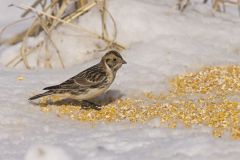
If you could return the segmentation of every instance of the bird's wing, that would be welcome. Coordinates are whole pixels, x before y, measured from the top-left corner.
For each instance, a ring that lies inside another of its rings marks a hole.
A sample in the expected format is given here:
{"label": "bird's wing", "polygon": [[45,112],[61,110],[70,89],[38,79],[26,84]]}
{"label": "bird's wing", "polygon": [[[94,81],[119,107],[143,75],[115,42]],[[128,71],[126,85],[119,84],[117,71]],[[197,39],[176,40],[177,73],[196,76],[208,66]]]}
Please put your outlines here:
{"label": "bird's wing", "polygon": [[103,83],[107,78],[106,73],[103,69],[102,67],[96,65],[84,71],[73,77],[58,85],[44,88],[44,90],[62,90],[77,89],[81,89],[83,90],[89,88],[94,88]]}

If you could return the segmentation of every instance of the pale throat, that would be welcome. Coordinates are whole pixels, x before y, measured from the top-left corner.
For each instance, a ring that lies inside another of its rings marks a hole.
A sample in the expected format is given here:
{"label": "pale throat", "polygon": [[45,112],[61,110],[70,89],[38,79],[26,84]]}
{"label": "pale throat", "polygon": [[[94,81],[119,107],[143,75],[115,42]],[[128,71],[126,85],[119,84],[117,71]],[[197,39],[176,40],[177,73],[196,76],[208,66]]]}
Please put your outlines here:
{"label": "pale throat", "polygon": [[106,72],[108,76],[108,81],[111,82],[114,80],[116,73],[116,71],[112,71],[114,70],[110,68],[106,62],[107,61],[104,61],[104,65],[106,68]]}

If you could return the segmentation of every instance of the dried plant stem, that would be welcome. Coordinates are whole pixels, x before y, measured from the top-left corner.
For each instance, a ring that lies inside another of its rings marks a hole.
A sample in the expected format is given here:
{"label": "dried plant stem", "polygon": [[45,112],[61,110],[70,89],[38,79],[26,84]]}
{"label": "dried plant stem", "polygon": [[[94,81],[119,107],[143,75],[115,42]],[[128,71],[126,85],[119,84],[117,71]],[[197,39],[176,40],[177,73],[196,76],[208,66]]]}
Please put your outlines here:
{"label": "dried plant stem", "polygon": [[45,38],[45,44],[44,42],[45,46],[45,55],[46,53],[44,67],[47,68],[52,68],[51,61],[51,57],[49,52],[49,48],[48,45],[50,44],[47,43],[49,39],[46,37]]}
{"label": "dried plant stem", "polygon": [[113,17],[111,13],[105,8],[105,11],[109,16],[113,23],[114,32],[113,33],[113,37],[111,41],[109,41],[105,40],[110,38],[106,38],[104,39],[103,37],[103,39],[108,45],[102,50],[105,50],[109,48],[116,48],[121,51],[122,50],[127,49],[125,48],[120,45],[118,44],[120,43],[115,43],[115,41],[117,37],[117,27],[116,22]]}
{"label": "dried plant stem", "polygon": [[97,2],[96,1],[92,1],[94,2],[91,2],[83,6],[77,10],[76,11],[65,18],[64,19],[65,23],[69,23],[86,12],[88,11],[95,6],[96,6]]}
{"label": "dried plant stem", "polygon": [[[60,61],[60,63],[62,67],[62,68],[66,68],[65,67],[63,60],[61,56],[61,54],[58,48],[54,42],[51,37],[52,30],[59,24],[59,21],[58,20],[54,20],[52,23],[51,27],[49,29],[46,23],[45,24],[41,17],[40,18],[42,23],[41,24],[47,36],[47,37],[56,51],[58,57]],[[66,11],[67,5],[68,7],[67,1],[63,1],[61,4],[60,8],[57,13],[56,16],[59,20],[61,18],[64,13],[65,9]]]}
{"label": "dried plant stem", "polygon": [[59,50],[58,48],[52,39],[50,33],[51,35],[51,30],[47,28],[47,25],[41,18],[40,23],[41,21],[41,26],[42,26],[47,36],[48,40],[49,40],[56,51],[57,54],[60,61],[60,63],[63,69],[64,67],[65,69],[65,66]]}
{"label": "dried plant stem", "polygon": [[212,8],[216,11],[221,11],[221,6],[222,4],[223,12],[227,11],[226,10],[226,6],[227,4],[232,5],[236,5],[238,7],[239,17],[240,15],[240,0],[233,0],[235,1],[231,0],[212,0]]}
{"label": "dried plant stem", "polygon": [[47,4],[47,0],[42,0],[40,4],[43,10],[44,10],[44,9]]}
{"label": "dried plant stem", "polygon": [[[6,44],[13,45],[21,41],[23,41],[23,39],[27,31],[26,29],[25,31],[23,31],[15,36],[11,38],[9,38],[1,42],[0,43],[1,44]],[[35,26],[35,30],[34,28],[30,34],[29,32],[29,36],[35,36],[39,34],[42,30],[39,24],[38,24]],[[58,1],[59,0],[54,0],[51,4],[44,9],[43,12],[45,12],[50,8],[54,6]],[[11,23],[13,24],[7,25],[2,31],[2,33],[5,29],[5,28],[9,28],[7,27],[14,25],[15,23]],[[16,22],[17,23],[23,21],[21,20],[20,20]],[[30,9],[26,9],[30,11],[32,10]],[[29,18],[25,18],[28,19],[33,18],[31,17]],[[14,5],[9,5],[12,6]],[[24,18],[23,20],[25,20]],[[1,32],[0,34],[2,34]]]}
{"label": "dried plant stem", "polygon": [[[48,68],[52,68],[51,59],[51,55],[49,49],[50,44],[56,52],[58,58],[61,66],[65,68],[64,62],[59,49],[52,39],[52,32],[58,25],[65,24],[79,30],[82,32],[86,32],[89,36],[105,41],[106,47],[105,49],[112,48],[112,47],[122,50],[126,48],[125,46],[116,42],[117,32],[116,22],[110,12],[106,8],[106,0],[94,0],[90,2],[86,0],[78,0],[72,3],[75,7],[74,12],[70,13],[65,13],[68,9],[70,1],[68,0],[51,0],[51,4],[47,5],[48,0],[35,0],[31,6],[20,5],[20,6],[12,4],[11,6],[14,6],[21,9],[24,9],[25,11],[22,16],[25,16],[31,12],[36,14],[37,16],[30,27],[26,30],[12,38],[8,39],[8,41],[5,40],[4,42],[8,42],[13,44],[22,41],[19,54],[6,64],[7,67],[11,65],[15,66],[22,62],[27,69],[31,68],[28,62],[27,57],[29,55],[36,49],[34,47],[30,49],[27,45],[28,38],[31,36],[36,35],[43,31],[45,32],[45,36],[43,41],[35,47],[38,48],[44,45],[45,53],[45,57],[44,66]],[[74,20],[88,11],[97,5],[101,6],[100,7],[100,11],[102,24],[102,33],[93,32],[85,28],[75,24],[71,23]],[[106,19],[108,14],[114,26],[113,31],[113,35],[109,36],[108,28]],[[42,11],[37,10],[36,8],[39,4],[41,8],[42,6]],[[8,26],[1,31],[3,32]],[[39,59],[37,63],[39,64]]]}
{"label": "dried plant stem", "polygon": [[[114,43],[117,37],[117,26],[116,22],[113,17],[111,13],[105,8],[105,11],[109,16],[113,23],[114,30],[112,42]],[[123,49],[125,49],[124,47]]]}
{"label": "dried plant stem", "polygon": [[240,15],[240,0],[238,0],[238,7],[239,17]]}
{"label": "dried plant stem", "polygon": [[101,16],[102,28],[102,37],[103,39],[107,38],[108,39],[109,38],[107,29],[106,20],[106,1],[104,0],[102,0],[101,4],[100,8],[101,6],[100,11]]}
{"label": "dried plant stem", "polygon": [[88,0],[78,0],[78,2],[77,0],[78,4],[77,8],[79,8],[87,4],[88,2]]}
{"label": "dried plant stem", "polygon": [[[94,37],[99,38],[97,39],[101,39],[101,36],[96,33],[89,30],[78,25],[73,24],[65,21],[65,20],[60,19],[55,16],[51,15],[41,11],[36,10],[36,9],[29,6],[25,6],[23,5],[19,6],[13,5],[15,6],[22,9],[30,9],[31,11],[40,15],[44,15],[55,20],[57,20],[62,23],[70,26],[74,28],[78,29],[87,33],[88,33]],[[126,49],[126,47],[122,44],[118,43],[120,42],[115,42],[115,45],[119,47],[119,48]],[[111,42],[111,40],[109,39],[103,39],[107,42]]]}
{"label": "dried plant stem", "polygon": [[0,44],[6,44],[13,45],[21,41],[23,41],[23,39],[27,33],[28,32],[29,32],[28,34],[29,36],[38,35],[40,33],[41,29],[39,25],[37,24],[31,27],[33,28],[29,31],[28,30],[28,29],[22,32],[21,32],[15,36],[7,39],[0,42]]}
{"label": "dried plant stem", "polygon": [[19,54],[16,56],[5,65],[7,67],[9,67],[12,63],[20,58],[21,60],[21,55]]}
{"label": "dried plant stem", "polygon": [[216,11],[220,11],[220,3],[222,3],[218,0],[214,0],[213,3],[213,9]]}
{"label": "dried plant stem", "polygon": [[[43,43],[43,41],[40,42],[34,47],[27,51],[26,56],[28,56],[32,53],[37,49],[41,47],[42,47]],[[13,67],[15,67],[23,60],[21,56],[22,55],[18,55],[16,59],[14,60],[18,60],[13,64]]]}
{"label": "dried plant stem", "polygon": [[[16,24],[30,19],[34,17],[29,17],[27,18],[26,18],[19,20],[13,22],[7,25],[3,28],[1,29],[0,33],[0,37],[2,37],[3,33],[10,27]],[[24,32],[21,33],[17,35],[19,36],[14,36],[16,37],[12,38],[6,40],[0,41],[0,45],[3,44],[12,44],[14,42],[19,41],[16,39],[19,39],[19,37],[22,37]]]}
{"label": "dried plant stem", "polygon": [[22,57],[23,62],[26,68],[27,69],[31,69],[31,68],[28,62],[26,54],[26,48],[27,40],[29,36],[30,32],[31,34],[37,24],[39,23],[38,20],[35,20],[30,28],[29,28],[24,36],[21,48],[20,49],[20,53]]}
{"label": "dried plant stem", "polygon": [[23,9],[31,9],[31,11],[40,15],[43,15],[48,17],[49,18],[54,19],[52,20],[57,20],[62,23],[70,26],[76,29],[78,29],[82,31],[86,32],[97,38],[101,38],[101,36],[100,36],[96,33],[89,31],[89,30],[77,25],[67,22],[66,21],[56,17],[57,16],[54,16],[44,12],[36,10],[37,9],[27,6],[22,6],[24,5],[20,6],[16,6],[15,4],[15,6],[20,8]]}
{"label": "dried plant stem", "polygon": [[[59,0],[52,0],[51,4],[46,7],[43,11],[44,12],[48,11],[48,9],[52,8],[56,5]],[[29,8],[31,11],[33,10]],[[33,8],[35,7],[30,7]]]}
{"label": "dried plant stem", "polygon": [[[21,54],[19,54],[17,55],[4,66],[9,67],[12,63],[14,67],[15,66],[20,62],[22,61],[22,59]],[[41,47],[43,45],[43,41],[42,41],[38,43],[35,47],[31,48],[27,51],[27,56],[37,49]]]}
{"label": "dried plant stem", "polygon": [[57,19],[56,19],[54,19],[52,24],[51,26],[50,33],[52,30],[53,29],[59,24],[57,23],[61,23],[57,20],[58,19],[60,19],[64,13],[64,12],[66,9],[68,5],[66,2],[67,1],[63,1],[61,4],[60,8],[58,10],[56,15],[55,16]]}
{"label": "dried plant stem", "polygon": [[[34,8],[40,4],[43,0],[37,0],[30,6]],[[24,17],[32,11],[28,9],[29,10],[27,10],[20,16],[23,17]]]}

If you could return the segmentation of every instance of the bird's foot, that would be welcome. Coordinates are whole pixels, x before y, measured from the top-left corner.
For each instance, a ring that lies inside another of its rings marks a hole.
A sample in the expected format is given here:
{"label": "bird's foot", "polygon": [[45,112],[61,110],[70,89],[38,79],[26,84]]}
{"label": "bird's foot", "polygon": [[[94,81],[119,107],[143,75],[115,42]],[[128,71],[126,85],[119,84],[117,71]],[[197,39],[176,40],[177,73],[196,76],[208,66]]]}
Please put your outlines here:
{"label": "bird's foot", "polygon": [[101,110],[101,105],[97,104],[96,103],[85,100],[83,101],[86,105],[83,106],[83,109],[90,109]]}

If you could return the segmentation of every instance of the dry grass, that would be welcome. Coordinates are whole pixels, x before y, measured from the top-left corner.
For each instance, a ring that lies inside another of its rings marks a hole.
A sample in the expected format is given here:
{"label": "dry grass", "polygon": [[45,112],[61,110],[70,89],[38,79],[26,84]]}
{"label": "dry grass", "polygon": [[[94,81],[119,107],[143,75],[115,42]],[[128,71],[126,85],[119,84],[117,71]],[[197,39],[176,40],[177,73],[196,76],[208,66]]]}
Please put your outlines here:
{"label": "dry grass", "polygon": [[[230,5],[233,6],[237,6],[239,14],[240,17],[240,0],[211,0],[211,2],[213,10],[220,12],[226,12],[226,6]],[[177,0],[177,6],[178,10],[182,11],[181,12],[185,10],[188,5],[190,4],[190,0]],[[203,3],[206,3],[210,0],[203,0]]]}
{"label": "dry grass", "polygon": [[[5,65],[9,67],[11,66],[14,67],[22,62],[27,69],[32,69],[28,61],[28,56],[33,53],[37,49],[44,48],[44,65],[47,69],[52,67],[51,61],[52,53],[49,52],[49,48],[50,46],[55,49],[59,62],[63,68],[65,67],[63,59],[60,51],[55,43],[51,37],[53,31],[58,27],[64,24],[76,29],[82,32],[87,33],[87,35],[104,41],[107,46],[102,49],[98,50],[106,50],[110,48],[114,48],[117,50],[122,50],[126,48],[125,46],[115,41],[117,36],[117,30],[116,23],[112,15],[107,9],[107,4],[106,0],[95,0],[97,1],[79,0],[75,1],[69,0],[53,0],[49,3],[45,0],[37,0],[30,6],[23,5],[19,6],[14,4],[10,5],[24,10],[24,13],[20,16],[25,17],[30,13],[34,13],[35,17],[31,25],[24,31],[7,39],[1,40],[0,44],[14,45],[17,43],[21,42],[20,52]],[[79,25],[74,24],[74,21],[83,15],[94,7],[98,7],[101,15],[102,29],[102,33],[96,33]],[[45,36],[42,41],[38,43],[35,47],[29,47],[28,42],[29,37],[37,36],[43,31]],[[111,39],[107,28],[106,19],[108,15],[112,21],[114,25],[114,32]],[[8,25],[3,28],[0,34],[1,34],[9,27],[23,20],[21,20]],[[74,9],[69,12],[66,11],[70,5],[74,5]],[[40,6],[41,10],[35,9]]]}
{"label": "dry grass", "polygon": [[238,7],[239,17],[240,15],[240,0],[212,0],[212,6],[214,10],[222,12],[226,12],[226,6],[229,5],[237,6]]}

